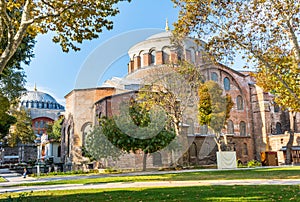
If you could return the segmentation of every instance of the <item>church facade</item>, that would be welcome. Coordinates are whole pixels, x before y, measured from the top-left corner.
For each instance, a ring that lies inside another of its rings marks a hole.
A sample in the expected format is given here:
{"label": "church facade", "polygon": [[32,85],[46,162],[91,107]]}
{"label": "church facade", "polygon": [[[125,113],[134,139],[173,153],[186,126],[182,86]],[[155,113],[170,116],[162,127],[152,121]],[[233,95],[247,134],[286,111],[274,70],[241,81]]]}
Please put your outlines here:
{"label": "church facade", "polygon": [[[130,48],[128,52],[130,59],[128,66],[128,75],[123,78],[113,78],[105,82],[103,86],[91,89],[75,89],[65,96],[66,100],[66,110],[62,136],[62,155],[67,169],[78,169],[88,160],[82,156],[82,149],[85,145],[85,137],[102,116],[111,117],[114,109],[121,101],[135,96],[140,88],[153,78],[153,72],[157,69],[163,69],[167,70],[170,63],[175,63],[180,59],[184,59],[195,65],[201,73],[205,81],[212,80],[217,83],[223,89],[223,93],[231,95],[234,105],[230,112],[230,117],[224,125],[222,134],[230,148],[235,151],[239,161],[245,163],[253,159],[260,160],[262,152],[273,151],[277,153],[278,163],[284,163],[284,148],[288,140],[289,120],[287,112],[280,109],[273,101],[273,96],[256,85],[250,73],[245,71],[237,71],[221,64],[216,64],[208,61],[203,50],[201,43],[197,43],[191,38],[186,38],[182,43],[180,50],[171,44],[171,32],[167,31],[152,36]],[[197,117],[197,102],[189,105],[183,114],[182,123],[182,135],[186,137],[189,145],[185,152],[181,153],[180,163],[184,165],[207,165],[216,163],[216,146],[214,142],[212,133],[207,134],[199,124]],[[117,161],[111,162],[110,166],[122,168],[140,168],[142,163],[141,152],[135,155],[125,154]],[[168,166],[170,155],[160,151],[148,157],[148,167],[159,167]],[[296,117],[296,131],[294,144],[293,159],[296,164],[299,160],[300,138],[300,116]]]}

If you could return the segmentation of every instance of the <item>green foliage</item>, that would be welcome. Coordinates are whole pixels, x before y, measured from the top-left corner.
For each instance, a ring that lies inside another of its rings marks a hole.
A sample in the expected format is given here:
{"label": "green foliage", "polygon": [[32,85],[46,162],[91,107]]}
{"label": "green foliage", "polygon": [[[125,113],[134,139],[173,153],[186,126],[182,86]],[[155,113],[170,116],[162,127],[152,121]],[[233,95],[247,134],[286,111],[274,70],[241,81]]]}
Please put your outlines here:
{"label": "green foliage", "polygon": [[[81,170],[77,170],[75,171],[59,172],[61,171],[57,172],[41,173],[40,172],[39,177],[43,177],[56,176],[62,176],[79,175],[84,175],[93,174],[97,174],[100,172],[97,170],[93,170],[85,171]],[[32,177],[37,177],[37,174],[35,173],[28,175]]]}
{"label": "green foliage", "polygon": [[[12,116],[9,110],[11,106],[15,106],[18,102],[20,97],[26,89],[24,88],[25,82],[25,75],[21,64],[29,65],[30,61],[34,57],[33,53],[33,49],[35,42],[33,37],[29,35],[25,35],[21,42],[20,46],[16,50],[16,51],[7,63],[6,68],[2,71],[0,71],[0,132],[0,139],[7,135],[9,130],[10,126],[16,122],[16,117]],[[7,37],[7,31],[3,31],[6,33],[0,37],[0,50],[4,49],[7,45],[8,38]],[[16,18],[20,19],[20,15]],[[2,54],[1,50],[0,53]]]}
{"label": "green foliage", "polygon": [[[135,152],[139,150],[143,150],[146,154],[153,153],[166,147],[175,138],[175,134],[168,124],[168,122],[164,122],[162,128],[160,128],[160,124],[162,124],[157,121],[160,120],[161,114],[152,111],[144,107],[144,105],[132,100],[129,106],[129,110],[125,108],[121,109],[121,114],[112,118],[106,118],[101,120],[102,132],[113,145],[127,152]],[[148,117],[152,117],[151,119]]]}
{"label": "green foliage", "polygon": [[256,160],[252,160],[248,162],[247,165],[249,167],[260,167],[261,166],[261,162],[260,162]]}
{"label": "green foliage", "polygon": [[12,147],[17,145],[19,143],[25,144],[28,143],[33,143],[33,142],[35,139],[34,132],[33,132],[31,119],[28,114],[27,111],[21,108],[20,110],[14,110],[13,113],[17,120],[18,121],[14,124],[13,129],[8,138],[8,145]]}
{"label": "green foliage", "polygon": [[99,161],[99,160],[104,159],[111,159],[116,160],[123,154],[122,150],[121,150],[112,144],[105,135],[103,131],[102,127],[96,126],[88,133],[85,139],[85,144],[83,148],[83,155],[91,160],[95,159]]}
{"label": "green foliage", "polygon": [[[264,57],[268,57],[270,61],[275,61],[271,63],[272,67],[272,71],[261,62],[259,71],[255,74],[253,74],[257,80],[257,84],[262,87],[265,91],[269,91],[275,96],[274,99],[275,102],[284,109],[287,109],[294,112],[300,112],[300,102],[298,99],[300,96],[300,70],[294,57],[275,54],[270,49],[270,52],[266,53]],[[288,85],[291,91],[287,89]],[[281,80],[278,79],[278,76],[280,76]],[[278,54],[280,50],[277,50]]]}
{"label": "green foliage", "polygon": [[1,57],[0,58],[0,73],[2,72],[8,61],[17,50],[22,45],[21,41],[27,37],[34,37],[38,34],[44,34],[50,32],[54,33],[53,42],[59,43],[63,51],[68,52],[70,48],[74,50],[79,50],[78,45],[82,43],[85,40],[90,40],[98,37],[98,33],[102,33],[103,29],[111,30],[113,27],[111,17],[115,16],[119,11],[116,5],[120,2],[125,1],[131,2],[128,0],[81,0],[83,1],[71,0],[41,1],[35,1],[26,0],[22,1],[2,1],[1,4],[2,11],[0,14],[1,19],[0,36],[6,38],[6,40],[1,41],[2,45],[0,48]]}
{"label": "green foliage", "polygon": [[230,95],[222,96],[223,91],[217,83],[213,81],[208,81],[201,85],[198,92],[199,97],[198,114],[199,123],[202,125],[207,125],[211,127],[216,133],[220,133],[224,125],[229,117],[230,111],[233,105],[232,99],[231,99]]}
{"label": "green foliage", "polygon": [[56,141],[59,142],[61,141],[61,132],[62,128],[63,118],[61,118],[55,121],[53,122],[55,123],[48,123],[47,125],[47,129],[48,139],[51,140],[51,139]]}
{"label": "green foliage", "polygon": [[299,111],[300,96],[299,89],[300,82],[299,78],[300,72],[300,47],[299,43],[300,19],[299,13],[300,9],[300,2],[296,0],[286,1],[270,1],[260,0],[240,1],[230,0],[223,2],[212,0],[208,1],[204,0],[193,1],[187,0],[172,0],[179,8],[179,18],[175,26],[174,34],[181,39],[191,33],[196,33],[200,39],[207,39],[206,49],[216,60],[225,64],[229,62],[234,63],[236,53],[242,54],[244,59],[250,64],[258,70],[258,74],[253,74],[265,91],[270,91],[275,94],[277,101],[280,106],[293,109],[293,111]]}
{"label": "green foliage", "polygon": [[211,120],[212,108],[212,103],[211,98],[208,87],[205,85],[201,85],[198,92],[200,102],[199,103],[198,108],[199,112],[198,114],[198,118],[200,125],[210,125]]}
{"label": "green foliage", "polygon": [[8,113],[9,106],[10,104],[8,99],[0,94],[0,106],[1,104],[0,113],[0,138],[2,139],[8,134],[10,126],[16,122],[17,121],[16,118]]}

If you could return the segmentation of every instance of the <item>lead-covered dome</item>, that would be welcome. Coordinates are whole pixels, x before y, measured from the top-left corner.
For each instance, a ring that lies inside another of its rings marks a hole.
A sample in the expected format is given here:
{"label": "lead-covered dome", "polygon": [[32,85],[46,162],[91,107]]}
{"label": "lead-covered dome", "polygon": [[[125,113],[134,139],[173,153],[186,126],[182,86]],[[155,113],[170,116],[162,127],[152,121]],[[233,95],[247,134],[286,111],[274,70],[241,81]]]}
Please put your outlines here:
{"label": "lead-covered dome", "polygon": [[27,91],[21,98],[21,106],[22,106],[26,108],[31,108],[50,109],[64,109],[64,107],[57,102],[52,96],[46,93],[38,91]]}

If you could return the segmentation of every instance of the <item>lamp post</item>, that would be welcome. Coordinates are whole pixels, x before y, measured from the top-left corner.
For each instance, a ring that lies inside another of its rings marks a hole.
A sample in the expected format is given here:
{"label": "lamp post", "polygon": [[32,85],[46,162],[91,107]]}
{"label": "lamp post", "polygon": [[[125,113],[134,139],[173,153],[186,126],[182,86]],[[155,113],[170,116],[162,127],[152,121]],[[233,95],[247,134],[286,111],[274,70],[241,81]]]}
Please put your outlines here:
{"label": "lamp post", "polygon": [[41,150],[41,135],[37,134],[36,135],[36,139],[34,141],[37,147],[37,175],[39,178],[40,174],[40,166]]}

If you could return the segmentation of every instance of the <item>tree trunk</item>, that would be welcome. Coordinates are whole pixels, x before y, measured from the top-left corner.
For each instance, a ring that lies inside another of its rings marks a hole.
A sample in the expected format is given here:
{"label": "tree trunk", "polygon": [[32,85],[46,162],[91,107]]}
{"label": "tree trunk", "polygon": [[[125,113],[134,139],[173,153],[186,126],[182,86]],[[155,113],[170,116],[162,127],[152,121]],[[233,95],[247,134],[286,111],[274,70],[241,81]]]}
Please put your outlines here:
{"label": "tree trunk", "polygon": [[220,137],[221,139],[220,134],[216,134],[215,136],[216,136],[214,139],[217,145],[219,153],[220,152],[222,151],[221,146],[221,142]]}
{"label": "tree trunk", "polygon": [[296,113],[291,111],[290,110],[289,115],[290,125],[289,138],[288,142],[286,146],[286,155],[285,164],[288,165],[292,164],[292,147],[294,139],[294,131],[295,127],[294,122],[295,124],[295,119]]}
{"label": "tree trunk", "polygon": [[146,171],[146,167],[147,161],[148,152],[144,152],[143,157],[143,171]]}

